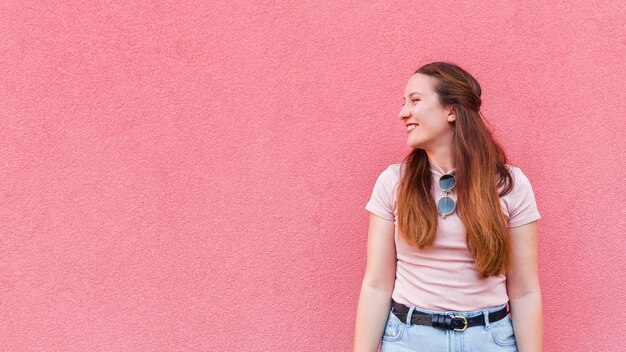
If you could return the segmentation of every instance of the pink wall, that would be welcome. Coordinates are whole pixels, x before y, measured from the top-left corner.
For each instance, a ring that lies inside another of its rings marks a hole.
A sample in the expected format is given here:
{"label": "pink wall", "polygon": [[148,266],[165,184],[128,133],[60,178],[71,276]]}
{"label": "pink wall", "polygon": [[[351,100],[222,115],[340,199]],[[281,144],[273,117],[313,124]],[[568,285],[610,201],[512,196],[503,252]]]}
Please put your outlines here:
{"label": "pink wall", "polygon": [[378,173],[407,154],[404,131],[397,118],[406,81],[418,65],[437,60],[452,60],[473,73],[483,86],[483,110],[514,164],[522,168],[533,184],[540,212],[541,279],[544,295],[547,351],[615,351],[623,346],[625,285],[622,277],[626,260],[624,83],[626,54],[624,31],[625,9],[621,2],[555,4],[550,1],[443,4],[439,1],[411,3],[401,1],[273,3],[265,1],[161,2],[157,5],[132,5],[125,1],[68,3],[5,1],[0,6],[0,198],[0,345],[6,351],[344,351],[351,350],[355,308],[365,263],[367,213],[364,208]]}

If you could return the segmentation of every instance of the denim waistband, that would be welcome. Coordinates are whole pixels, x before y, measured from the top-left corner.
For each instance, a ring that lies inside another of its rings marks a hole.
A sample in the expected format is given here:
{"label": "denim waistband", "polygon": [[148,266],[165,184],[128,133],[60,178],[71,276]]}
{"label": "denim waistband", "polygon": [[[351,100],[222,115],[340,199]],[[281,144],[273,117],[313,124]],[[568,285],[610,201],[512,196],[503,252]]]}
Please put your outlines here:
{"label": "denim waistband", "polygon": [[[494,312],[499,310],[506,306],[506,304],[499,305],[477,310],[461,312],[457,311],[437,311],[425,309],[412,306],[414,311],[426,313],[431,314],[443,314],[450,315],[450,314],[458,316],[470,317],[483,314],[488,313]],[[411,305],[404,304],[410,308],[412,307]]]}

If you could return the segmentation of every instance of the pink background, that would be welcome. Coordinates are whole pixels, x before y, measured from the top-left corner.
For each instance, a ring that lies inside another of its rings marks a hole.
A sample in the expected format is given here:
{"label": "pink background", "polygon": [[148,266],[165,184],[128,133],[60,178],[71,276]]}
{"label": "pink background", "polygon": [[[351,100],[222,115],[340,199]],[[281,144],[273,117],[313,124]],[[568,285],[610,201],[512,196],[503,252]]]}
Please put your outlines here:
{"label": "pink background", "polygon": [[454,61],[476,76],[483,88],[483,111],[510,158],[531,180],[542,217],[539,223],[541,280],[544,298],[546,351],[616,351],[623,346],[626,254],[625,193],[625,8],[622,1],[555,4],[551,1],[413,2],[396,1],[276,3],[265,1],[169,1],[137,5],[121,1],[47,2],[3,1],[0,7],[0,202],[0,345],[4,351],[347,351],[352,349],[354,314],[365,264],[368,213],[364,209],[378,173],[408,153],[398,114],[407,79],[418,66],[437,59]]}

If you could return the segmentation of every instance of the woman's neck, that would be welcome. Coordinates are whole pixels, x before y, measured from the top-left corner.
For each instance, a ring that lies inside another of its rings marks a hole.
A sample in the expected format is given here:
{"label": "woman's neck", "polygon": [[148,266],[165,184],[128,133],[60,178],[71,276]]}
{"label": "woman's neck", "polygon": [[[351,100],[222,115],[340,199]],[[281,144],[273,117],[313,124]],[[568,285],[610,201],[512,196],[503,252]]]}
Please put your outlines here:
{"label": "woman's neck", "polygon": [[435,165],[441,169],[445,172],[449,172],[451,170],[455,168],[455,167],[452,162],[452,158],[449,156],[436,155],[432,154],[428,154],[427,153],[429,162]]}

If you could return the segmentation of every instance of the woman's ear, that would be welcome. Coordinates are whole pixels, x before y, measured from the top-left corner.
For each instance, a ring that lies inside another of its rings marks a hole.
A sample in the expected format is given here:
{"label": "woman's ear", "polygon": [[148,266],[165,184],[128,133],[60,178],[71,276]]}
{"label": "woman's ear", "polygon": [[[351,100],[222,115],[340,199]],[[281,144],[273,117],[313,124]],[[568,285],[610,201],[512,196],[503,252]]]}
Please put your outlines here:
{"label": "woman's ear", "polygon": [[447,118],[448,122],[452,122],[455,121],[456,117],[456,112],[454,106],[452,106],[451,108],[450,106],[449,112]]}

